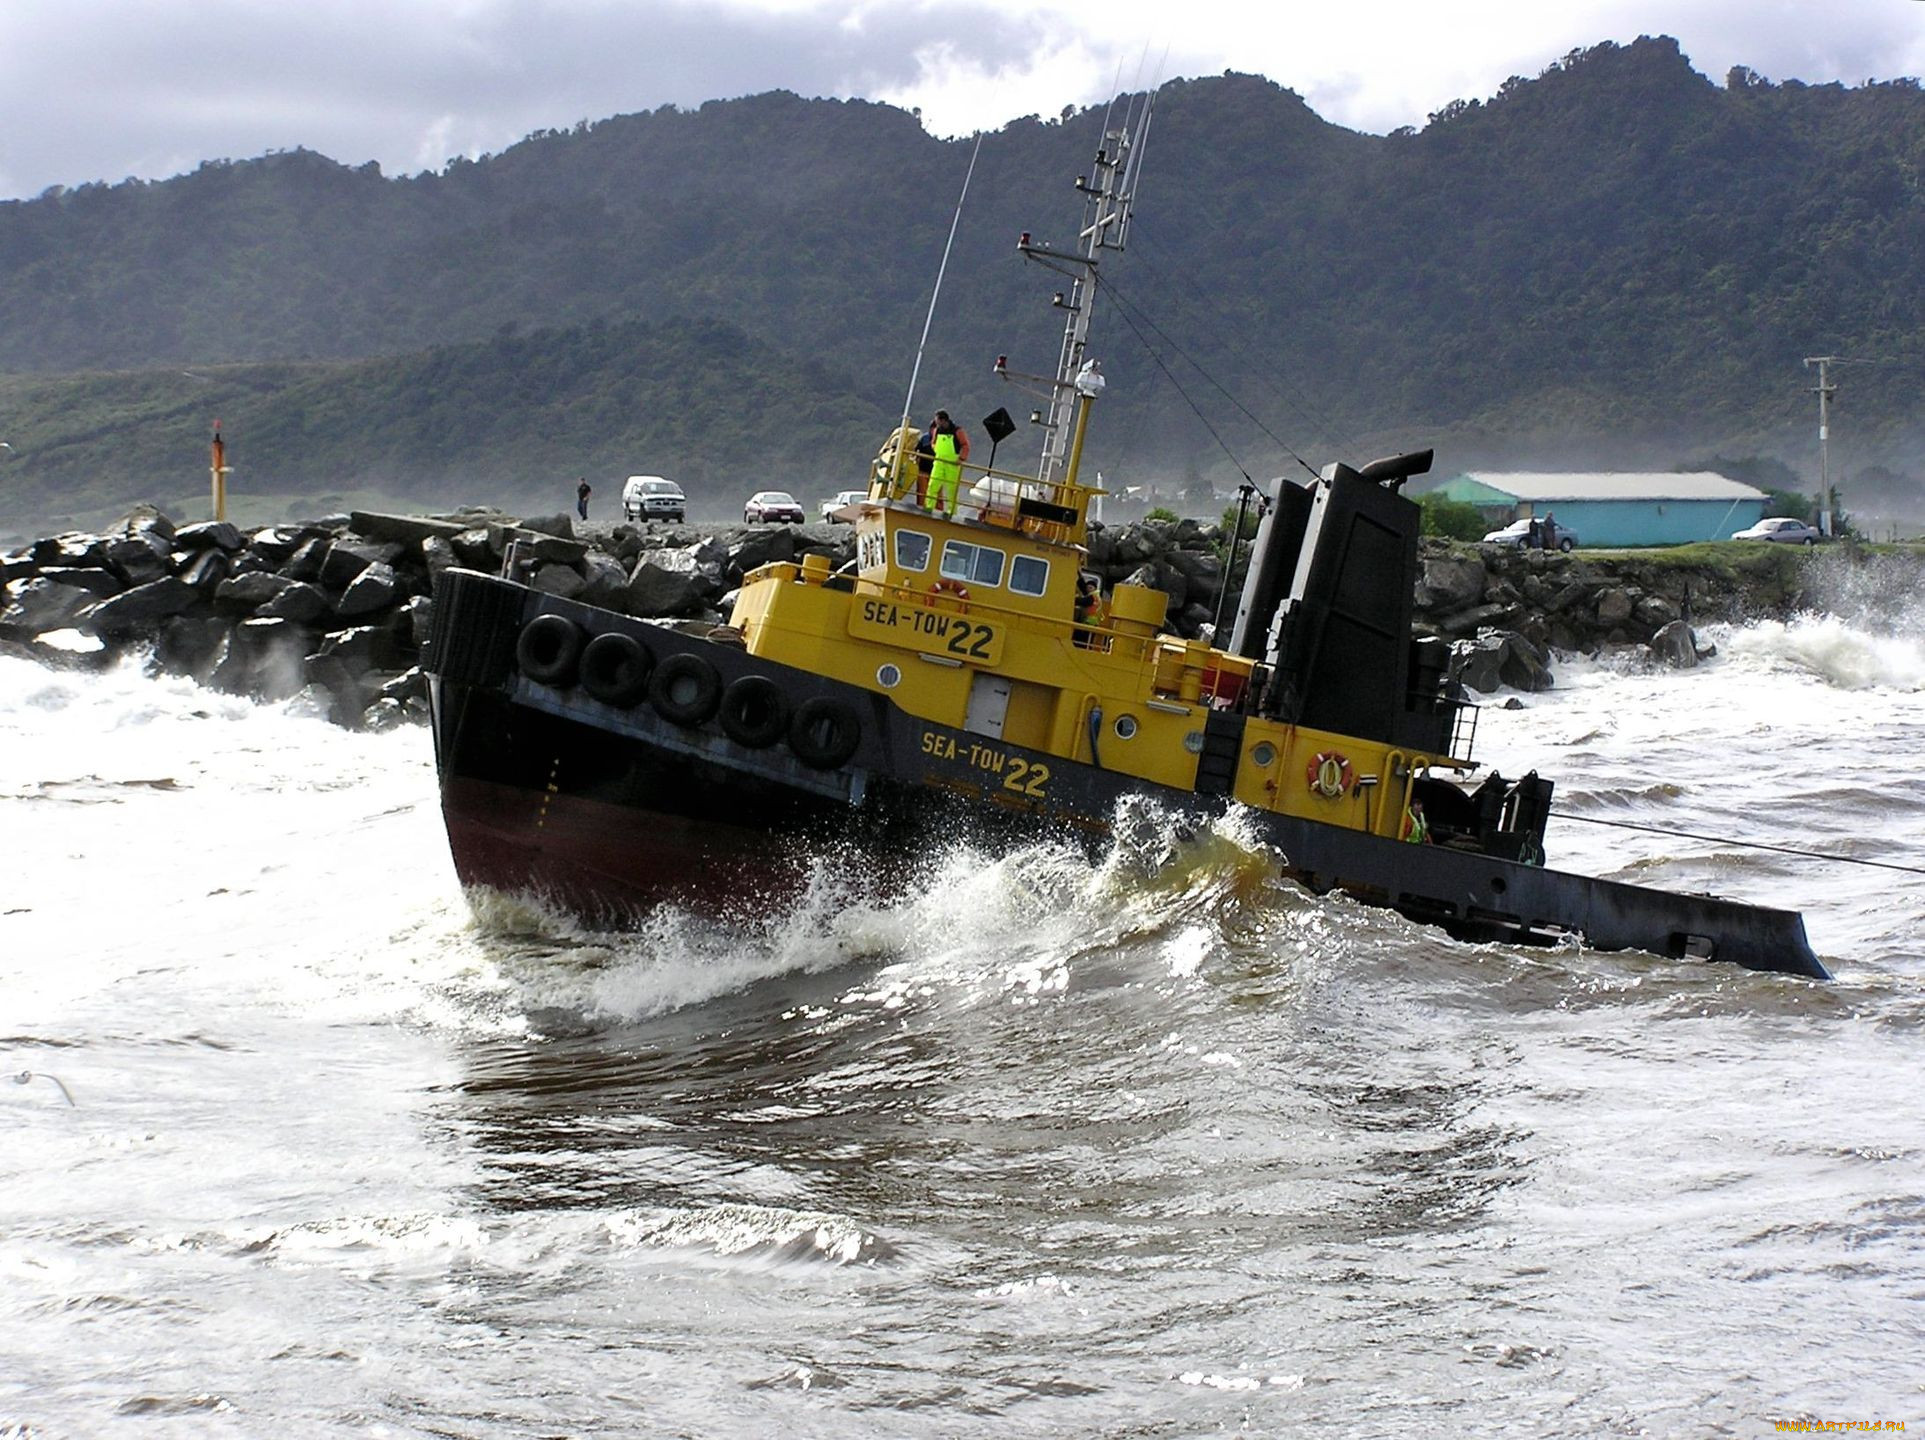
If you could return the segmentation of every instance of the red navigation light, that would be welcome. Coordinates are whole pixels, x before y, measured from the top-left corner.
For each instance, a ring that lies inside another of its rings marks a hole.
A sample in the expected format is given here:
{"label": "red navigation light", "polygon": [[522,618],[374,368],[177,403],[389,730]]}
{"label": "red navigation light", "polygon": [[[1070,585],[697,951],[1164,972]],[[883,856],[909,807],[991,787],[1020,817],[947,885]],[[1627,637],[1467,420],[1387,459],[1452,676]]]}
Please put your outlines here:
{"label": "red navigation light", "polygon": [[1030,246],[1031,242],[1031,232],[1021,232],[1018,243],[1018,248],[1026,248]]}
{"label": "red navigation light", "polygon": [[1007,355],[1000,355],[995,358],[994,372],[999,373],[1005,371],[1007,367]]}

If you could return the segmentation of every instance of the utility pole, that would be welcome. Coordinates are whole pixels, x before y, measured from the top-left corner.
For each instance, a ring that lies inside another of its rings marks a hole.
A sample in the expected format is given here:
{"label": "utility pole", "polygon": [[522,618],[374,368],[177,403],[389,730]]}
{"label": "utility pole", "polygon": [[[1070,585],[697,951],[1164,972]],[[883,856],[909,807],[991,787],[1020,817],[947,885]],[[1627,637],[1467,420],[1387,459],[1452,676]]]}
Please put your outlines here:
{"label": "utility pole", "polygon": [[1819,528],[1822,535],[1830,537],[1833,531],[1828,461],[1828,423],[1829,403],[1837,388],[1828,382],[1828,366],[1842,362],[1842,356],[1805,357],[1804,364],[1808,369],[1815,365],[1818,370],[1818,384],[1814,389],[1819,398],[1819,434],[1821,473],[1821,482],[1819,494]]}

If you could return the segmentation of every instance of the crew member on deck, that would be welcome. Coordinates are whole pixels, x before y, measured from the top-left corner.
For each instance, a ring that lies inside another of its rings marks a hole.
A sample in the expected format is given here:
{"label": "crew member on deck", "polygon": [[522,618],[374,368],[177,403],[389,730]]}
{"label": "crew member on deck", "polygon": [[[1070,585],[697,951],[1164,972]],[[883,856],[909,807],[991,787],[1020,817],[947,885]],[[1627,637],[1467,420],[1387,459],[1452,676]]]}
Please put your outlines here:
{"label": "crew member on deck", "polygon": [[937,513],[953,517],[956,510],[958,487],[962,466],[969,456],[969,441],[966,433],[952,421],[946,410],[938,410],[928,432],[934,457],[928,484],[928,507]]}

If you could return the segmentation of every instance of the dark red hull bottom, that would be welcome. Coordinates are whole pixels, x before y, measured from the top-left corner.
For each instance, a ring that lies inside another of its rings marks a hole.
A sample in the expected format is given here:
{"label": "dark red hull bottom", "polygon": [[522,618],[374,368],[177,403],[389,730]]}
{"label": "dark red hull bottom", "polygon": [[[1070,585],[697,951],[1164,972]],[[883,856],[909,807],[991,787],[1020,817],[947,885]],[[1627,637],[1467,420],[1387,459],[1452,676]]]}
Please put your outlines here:
{"label": "dark red hull bottom", "polygon": [[635,924],[657,905],[670,903],[704,914],[727,915],[749,904],[798,893],[807,882],[808,861],[798,848],[767,833],[717,821],[639,812],[629,807],[566,795],[541,793],[472,778],[449,777],[442,787],[442,807],[457,875],[465,886],[483,885],[509,895],[529,894],[612,929]]}

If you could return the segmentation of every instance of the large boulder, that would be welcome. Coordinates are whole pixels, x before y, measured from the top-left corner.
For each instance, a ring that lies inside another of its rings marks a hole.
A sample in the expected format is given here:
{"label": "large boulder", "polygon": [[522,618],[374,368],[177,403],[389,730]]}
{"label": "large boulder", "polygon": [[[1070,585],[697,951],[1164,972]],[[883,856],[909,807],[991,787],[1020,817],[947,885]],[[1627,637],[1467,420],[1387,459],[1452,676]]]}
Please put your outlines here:
{"label": "large boulder", "polygon": [[229,550],[218,547],[209,547],[190,553],[178,571],[182,581],[198,591],[211,594],[233,572],[233,557]]}
{"label": "large boulder", "polygon": [[232,577],[220,583],[215,590],[215,607],[229,613],[253,613],[295,582],[271,571],[249,571]]}
{"label": "large boulder", "polygon": [[164,621],[160,628],[154,652],[154,662],[163,672],[187,676],[204,684],[224,655],[231,624],[218,616],[179,616]]}
{"label": "large boulder", "polygon": [[286,619],[302,625],[316,625],[334,614],[334,607],[325,591],[315,584],[296,581],[261,605],[256,612],[260,616]]}
{"label": "large boulder", "polygon": [[462,523],[425,517],[356,511],[350,514],[349,527],[351,532],[371,541],[400,543],[411,548],[418,547],[422,541],[432,538],[447,540],[463,532],[466,527]]}
{"label": "large boulder", "polygon": [[1416,590],[1416,603],[1420,609],[1448,614],[1477,604],[1483,597],[1487,579],[1486,569],[1481,559],[1474,555],[1424,555],[1421,562],[1421,571]]}
{"label": "large boulder", "polygon": [[202,593],[176,576],[168,576],[137,586],[99,604],[87,615],[86,624],[95,634],[105,637],[124,637],[153,629],[158,621],[182,614],[200,602]]}
{"label": "large boulder", "polygon": [[1652,637],[1648,647],[1654,659],[1671,668],[1686,669],[1695,668],[1699,660],[1699,653],[1689,624],[1681,619],[1675,619],[1661,626]]}
{"label": "large boulder", "polygon": [[637,563],[629,578],[625,608],[631,614],[648,617],[684,616],[697,614],[709,599],[720,595],[724,587],[692,550],[649,551]]}
{"label": "large boulder", "polygon": [[245,548],[248,540],[232,522],[210,520],[189,525],[176,530],[173,537],[173,548],[180,551],[189,551],[212,547],[231,552]]}
{"label": "large boulder", "polygon": [[1516,689],[1532,692],[1548,690],[1554,686],[1548,654],[1526,636],[1509,631],[1502,637],[1506,642],[1500,667],[1500,676],[1504,683]]}
{"label": "large boulder", "polygon": [[142,586],[170,573],[172,569],[172,546],[168,537],[153,529],[145,529],[125,536],[109,538],[103,551],[108,567],[131,587]]}
{"label": "large boulder", "polygon": [[360,575],[374,565],[386,567],[391,578],[393,564],[400,558],[404,547],[393,543],[352,542],[337,540],[329,545],[318,577],[321,584],[328,589],[345,590]]}
{"label": "large boulder", "polygon": [[1596,611],[1597,624],[1602,628],[1609,629],[1622,625],[1633,614],[1634,602],[1631,596],[1624,588],[1615,586],[1606,589],[1598,596]]}
{"label": "large boulder", "polygon": [[1457,681],[1470,690],[1485,694],[1495,693],[1503,684],[1502,669],[1508,646],[1504,638],[1497,633],[1487,633],[1456,641],[1452,647],[1452,674]]}
{"label": "large boulder", "polygon": [[626,607],[628,573],[618,561],[600,552],[591,552],[583,562],[584,584],[579,597],[583,602],[603,608],[620,610]]}
{"label": "large boulder", "polygon": [[336,614],[344,619],[374,614],[391,606],[401,591],[397,575],[390,564],[377,560],[362,568],[347,584],[335,608]]}
{"label": "large boulder", "polygon": [[303,659],[314,647],[314,631],[282,618],[258,617],[243,621],[231,634],[226,654],[209,678],[209,686],[230,693],[248,695],[267,701],[282,701],[298,693],[304,687]]}
{"label": "large boulder", "polygon": [[5,592],[5,603],[0,606],[0,632],[20,636],[31,636],[70,627],[86,611],[97,603],[98,597],[86,588],[39,576],[8,583]]}
{"label": "large boulder", "polygon": [[559,563],[544,563],[538,567],[531,581],[531,587],[540,592],[571,600],[579,598],[585,589],[587,583],[581,572],[571,565]]}

